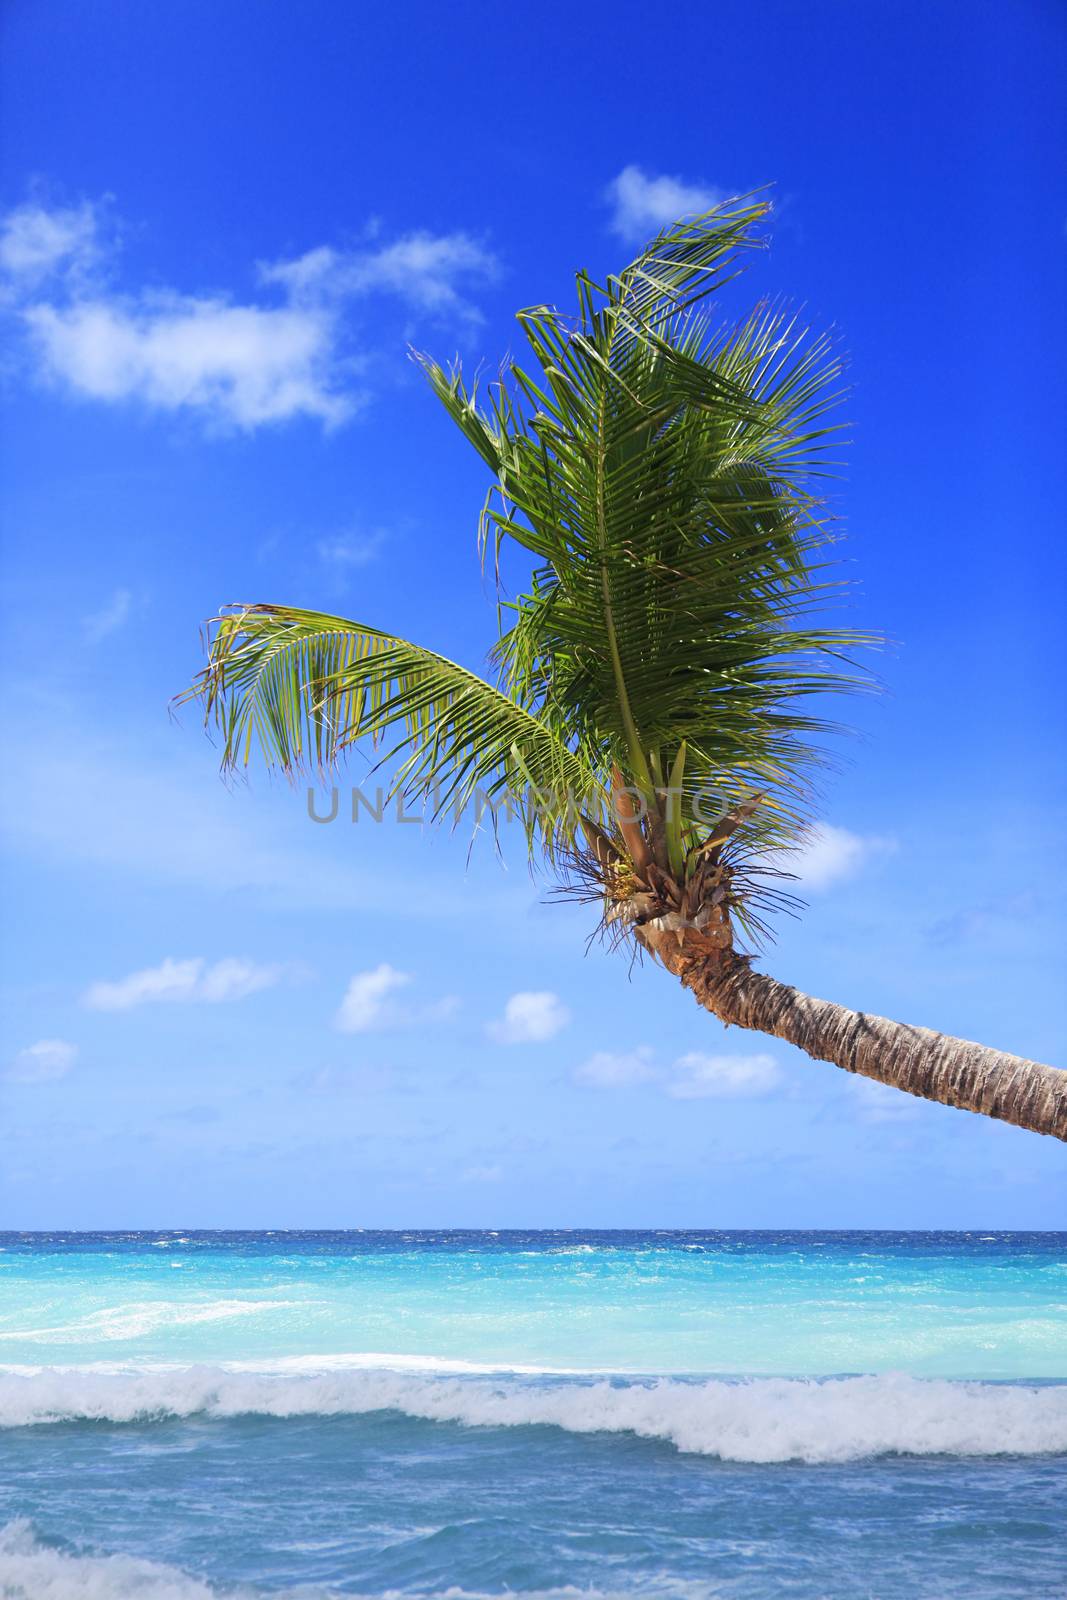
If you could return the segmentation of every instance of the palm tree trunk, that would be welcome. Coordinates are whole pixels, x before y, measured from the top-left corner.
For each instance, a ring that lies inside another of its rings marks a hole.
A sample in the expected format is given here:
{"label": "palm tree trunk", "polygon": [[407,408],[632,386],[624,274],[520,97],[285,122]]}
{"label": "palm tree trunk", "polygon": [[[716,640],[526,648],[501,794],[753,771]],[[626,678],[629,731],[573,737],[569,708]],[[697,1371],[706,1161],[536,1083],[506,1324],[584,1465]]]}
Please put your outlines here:
{"label": "palm tree trunk", "polygon": [[642,941],[694,995],[699,1004],[725,1022],[784,1039],[811,1056],[917,1096],[992,1117],[1067,1141],[1067,1072],[927,1029],[856,1011],[805,994],[762,973],[752,971],[747,960],[729,951],[712,951],[682,934],[657,934],[648,926],[639,930]]}

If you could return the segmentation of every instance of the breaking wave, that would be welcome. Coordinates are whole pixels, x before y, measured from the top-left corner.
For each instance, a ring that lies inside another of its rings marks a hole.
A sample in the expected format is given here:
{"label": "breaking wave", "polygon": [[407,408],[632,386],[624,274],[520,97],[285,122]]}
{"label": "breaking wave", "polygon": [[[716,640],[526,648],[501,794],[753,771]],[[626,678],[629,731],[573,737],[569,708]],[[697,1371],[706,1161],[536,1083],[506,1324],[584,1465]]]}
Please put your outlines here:
{"label": "breaking wave", "polygon": [[0,1426],[13,1427],[75,1421],[129,1423],[198,1416],[221,1419],[249,1415],[283,1418],[393,1412],[428,1421],[480,1427],[548,1426],[582,1434],[630,1434],[671,1444],[680,1451],[751,1463],[834,1463],[882,1455],[1021,1456],[1067,1453],[1067,1385],[1032,1386],[914,1378],[898,1374],[828,1379],[658,1380],[497,1377],[358,1368],[263,1370],[199,1367],[176,1369],[145,1368],[120,1371],[53,1368],[0,1374]]}
{"label": "breaking wave", "polygon": [[[217,1588],[172,1566],[125,1555],[89,1555],[69,1553],[39,1540],[30,1523],[21,1518],[0,1528],[0,1595],[5,1600],[372,1600],[348,1591],[302,1586],[296,1590],[268,1590],[245,1584]],[[635,1600],[636,1590],[625,1595],[568,1587],[514,1594],[514,1600]],[[654,1592],[661,1600],[706,1600],[714,1593],[706,1584],[667,1579],[657,1580]],[[435,1595],[425,1595],[422,1600],[500,1600],[499,1594],[492,1596],[451,1586]],[[373,1600],[402,1600],[401,1591],[390,1590],[376,1595]]]}

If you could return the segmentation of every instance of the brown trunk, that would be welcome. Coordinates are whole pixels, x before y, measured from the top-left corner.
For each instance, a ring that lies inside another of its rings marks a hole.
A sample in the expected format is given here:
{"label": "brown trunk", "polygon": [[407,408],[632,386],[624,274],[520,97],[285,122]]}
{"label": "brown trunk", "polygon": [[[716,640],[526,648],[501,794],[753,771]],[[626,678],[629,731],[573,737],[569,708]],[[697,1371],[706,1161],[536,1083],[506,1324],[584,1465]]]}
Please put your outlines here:
{"label": "brown trunk", "polygon": [[724,1022],[782,1038],[815,1058],[927,1099],[996,1118],[1034,1131],[1067,1140],[1067,1072],[926,1029],[902,1024],[810,997],[764,974],[753,972],[746,960],[729,951],[713,951],[698,934],[659,932],[654,921],[637,931],[640,939],[692,992],[699,1003]]}

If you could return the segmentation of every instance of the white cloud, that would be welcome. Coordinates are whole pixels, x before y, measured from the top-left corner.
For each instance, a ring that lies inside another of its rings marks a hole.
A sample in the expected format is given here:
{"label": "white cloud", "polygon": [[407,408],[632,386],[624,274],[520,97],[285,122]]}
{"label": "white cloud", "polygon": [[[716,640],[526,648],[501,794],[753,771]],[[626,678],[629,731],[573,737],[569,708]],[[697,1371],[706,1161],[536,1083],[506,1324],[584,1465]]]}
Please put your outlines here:
{"label": "white cloud", "polygon": [[802,889],[818,892],[853,877],[874,857],[891,853],[897,847],[893,839],[877,836],[861,836],[843,828],[822,824],[812,829],[804,846],[796,852],[789,852],[780,858],[784,869],[795,874]]}
{"label": "white cloud", "polygon": [[350,981],[335,1020],[335,1026],[342,1032],[361,1033],[393,1025],[400,1019],[398,1011],[388,998],[411,983],[411,975],[397,970],[387,963],[382,963],[377,968],[355,975]]}
{"label": "white cloud", "polygon": [[871,1124],[899,1123],[909,1121],[922,1109],[919,1100],[914,1096],[881,1082],[854,1074],[850,1079],[848,1088],[855,1112],[859,1120]]}
{"label": "white cloud", "polygon": [[642,1046],[628,1052],[597,1052],[573,1071],[574,1081],[587,1086],[606,1089],[653,1083],[670,1098],[680,1100],[707,1098],[753,1098],[767,1094],[778,1087],[782,1077],[771,1055],[761,1053],[744,1056],[713,1055],[691,1052],[678,1057],[670,1067],[657,1065],[649,1047]]}
{"label": "white cloud", "polygon": [[53,1080],[63,1077],[72,1069],[78,1054],[77,1046],[59,1039],[44,1039],[26,1048],[17,1054],[8,1070],[7,1077],[13,1081],[25,1083]]}
{"label": "white cloud", "polygon": [[127,589],[117,589],[107,604],[98,611],[85,617],[83,621],[83,628],[86,638],[92,643],[97,643],[123,625],[131,614],[132,594]]}
{"label": "white cloud", "polygon": [[204,972],[195,998],[214,1003],[235,1000],[274,986],[281,981],[289,969],[283,964],[258,964],[237,958],[226,958],[216,963]]}
{"label": "white cloud", "polygon": [[780,1082],[780,1071],[771,1055],[760,1053],[747,1056],[711,1055],[694,1052],[681,1056],[674,1064],[674,1075],[666,1086],[666,1094],[675,1099],[758,1097],[771,1092]]}
{"label": "white cloud", "polygon": [[208,966],[204,958],[178,960],[167,957],[159,966],[135,972],[120,980],[95,982],[84,992],[83,1003],[89,1008],[99,1010],[127,1010],[142,1004],[162,1002],[190,1002],[219,1003],[237,1000],[277,984],[288,970],[282,965],[262,965],[237,958],[226,958]]}
{"label": "white cloud", "polygon": [[509,998],[504,1009],[503,1018],[488,1023],[486,1030],[490,1037],[500,1044],[514,1044],[547,1041],[560,1032],[570,1021],[570,1014],[557,995],[551,991],[518,992]]}
{"label": "white cloud", "polygon": [[685,217],[702,214],[726,199],[726,192],[704,184],[689,184],[675,176],[646,174],[638,165],[625,166],[607,187],[606,197],[612,207],[611,228],[626,240],[643,242],[671,224]]}
{"label": "white cloud", "polygon": [[99,254],[99,221],[96,208],[87,202],[75,207],[50,209],[38,203],[28,203],[9,212],[0,222],[0,272],[16,284],[31,285],[58,271],[67,270],[84,271],[94,264]]}
{"label": "white cloud", "polygon": [[349,299],[376,293],[390,294],[421,310],[478,319],[479,313],[460,291],[466,281],[492,281],[499,267],[494,256],[463,231],[439,236],[419,230],[373,250],[345,251],[320,246],[295,259],[260,266],[261,281],[283,286],[295,302],[303,304]]}
{"label": "white cloud", "polygon": [[478,314],[464,294],[468,284],[489,281],[497,270],[494,256],[466,234],[415,232],[363,251],[339,251],[324,245],[294,260],[259,268],[270,298],[264,303],[214,292],[189,294],[171,288],[118,293],[104,281],[110,253],[101,236],[101,211],[88,203],[74,209],[23,206],[0,218],[0,293],[22,322],[41,377],[80,397],[111,404],[135,402],[157,412],[196,413],[214,425],[247,430],[304,416],[332,428],[351,417],[361,398],[350,386],[359,358],[351,349],[344,318],[345,303],[374,294],[386,295],[419,312],[473,319]]}
{"label": "white cloud", "polygon": [[657,1071],[652,1062],[652,1051],[647,1047],[641,1047],[629,1053],[596,1052],[574,1071],[575,1082],[588,1086],[610,1088],[651,1081],[657,1076]]}
{"label": "white cloud", "polygon": [[226,300],[166,294],[135,301],[102,298],[78,299],[66,306],[43,303],[30,306],[23,313],[45,375],[85,397],[107,402],[136,401],[162,411],[197,410],[215,421],[246,429],[307,414],[330,426],[344,421],[354,410],[354,400],[336,388],[334,319],[321,310],[229,304]]}

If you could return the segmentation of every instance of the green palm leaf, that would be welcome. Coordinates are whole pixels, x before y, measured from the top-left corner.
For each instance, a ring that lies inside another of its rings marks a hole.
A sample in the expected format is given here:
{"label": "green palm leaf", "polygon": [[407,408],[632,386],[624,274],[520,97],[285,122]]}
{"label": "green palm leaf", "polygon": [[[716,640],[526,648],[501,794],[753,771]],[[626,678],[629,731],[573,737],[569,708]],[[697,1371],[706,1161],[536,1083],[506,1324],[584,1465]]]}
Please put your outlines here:
{"label": "green palm leaf", "polygon": [[[862,631],[820,626],[816,616],[841,587],[827,565],[827,537],[815,488],[839,431],[830,416],[842,393],[841,364],[832,338],[810,334],[783,307],[761,305],[736,328],[716,329],[691,303],[737,270],[738,253],[759,242],[753,230],[768,209],[763,201],[743,201],[667,231],[602,292],[580,273],[578,320],[542,306],[519,315],[537,368],[511,367],[484,407],[455,371],[422,363],[438,396],[497,477],[482,523],[487,543],[517,542],[537,560],[530,590],[504,608],[509,622],[494,652],[508,690],[621,768],[645,796],[673,861],[698,824],[697,797],[712,788],[730,803],[755,788],[766,797],[743,831],[747,840],[791,844],[807,818],[811,774],[825,758],[820,741],[834,726],[814,711],[825,695],[869,685],[850,657],[873,639]],[[679,815],[671,814],[672,850],[667,839],[668,806],[655,793],[686,748]]]}
{"label": "green palm leaf", "polygon": [[288,774],[325,772],[364,738],[381,750],[379,765],[391,769],[390,794],[429,804],[432,819],[510,800],[535,839],[552,855],[574,842],[580,812],[596,819],[603,815],[605,798],[597,771],[557,733],[513,697],[445,657],[393,635],[344,618],[296,608],[262,605],[232,607],[215,620],[210,638],[208,663],[183,699],[198,698],[223,737],[223,769],[247,766],[254,748],[271,764]]}
{"label": "green palm leaf", "polygon": [[[600,287],[580,272],[576,317],[539,305],[518,314],[532,358],[482,390],[423,356],[416,357],[438,398],[493,475],[479,530],[484,555],[512,541],[532,559],[528,588],[511,600],[502,595],[492,683],[428,649],[347,619],[275,606],[236,607],[215,621],[208,665],[192,689],[223,733],[223,765],[246,764],[254,747],[285,772],[326,768],[361,739],[379,745],[396,793],[431,801],[431,814],[516,794],[531,850],[570,863],[614,893],[621,862],[641,881],[688,881],[731,864],[734,916],[754,926],[755,868],[774,848],[792,846],[810,818],[814,774],[825,760],[825,697],[870,686],[851,658],[872,636],[824,624],[819,614],[839,593],[819,490],[837,439],[843,367],[832,337],[808,332],[782,305],[761,304],[737,326],[720,326],[696,306],[735,275],[761,239],[767,201],[749,196],[663,231],[631,265]],[[627,788],[643,817],[617,816],[619,788]]]}

